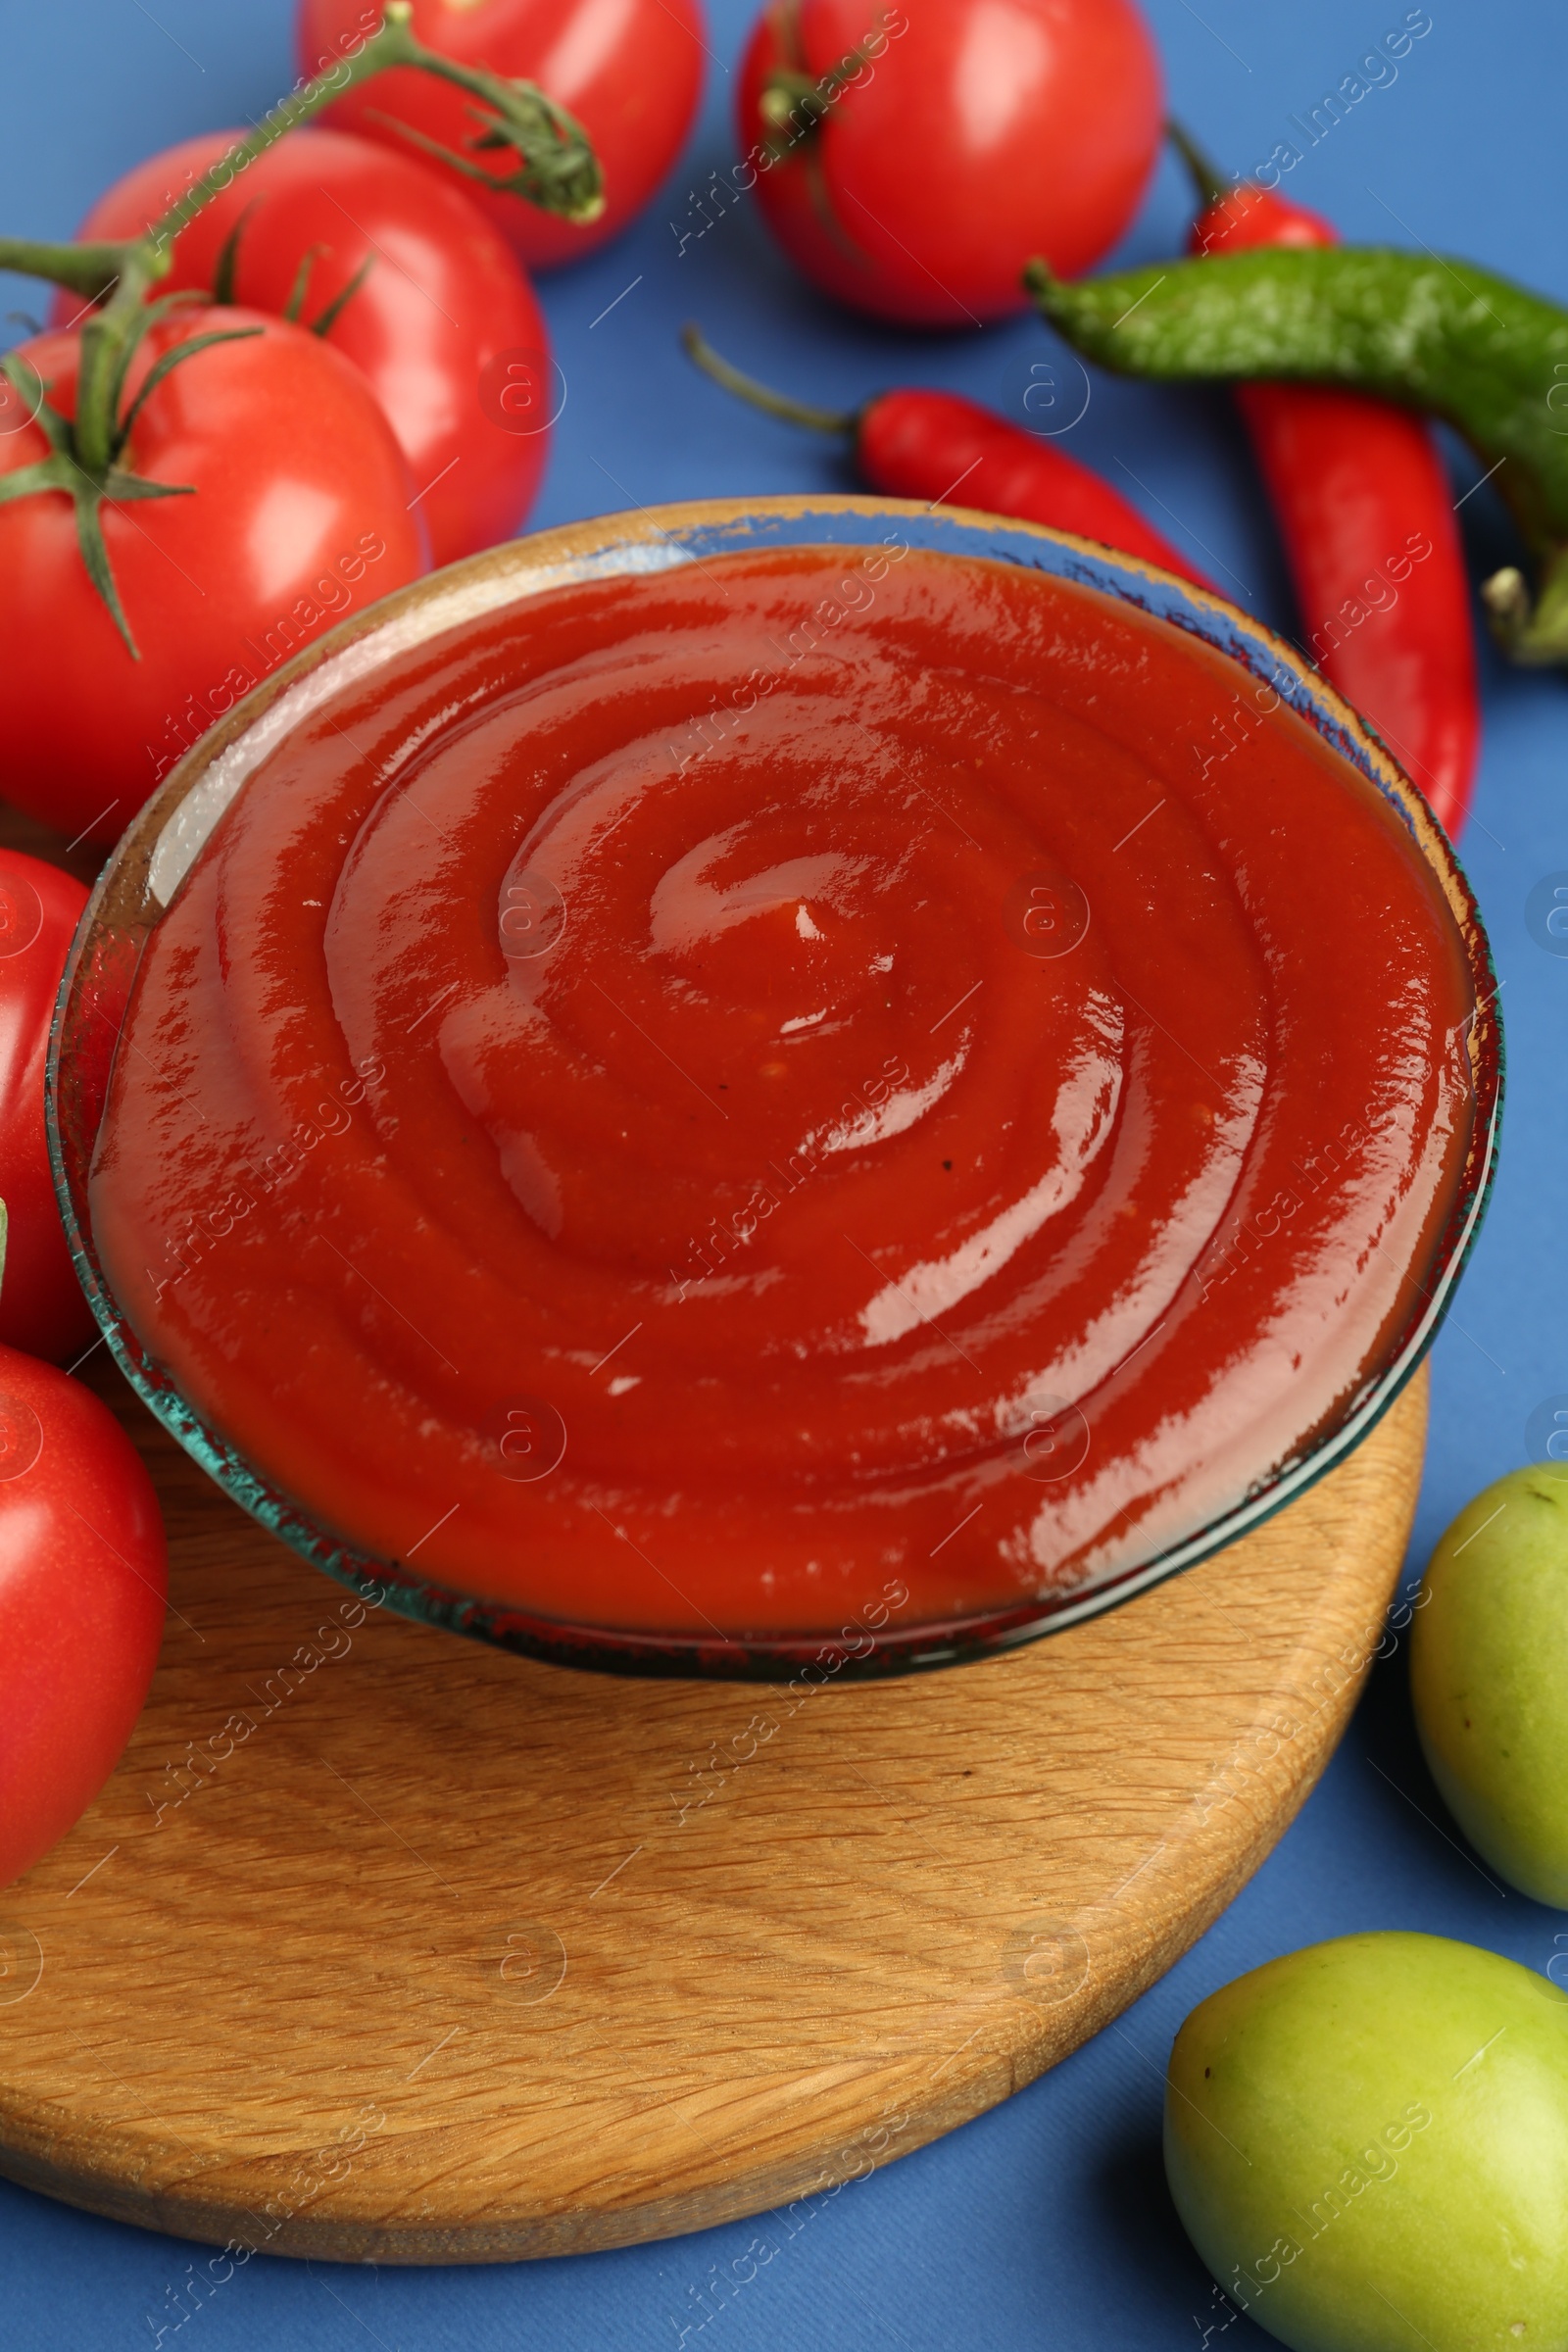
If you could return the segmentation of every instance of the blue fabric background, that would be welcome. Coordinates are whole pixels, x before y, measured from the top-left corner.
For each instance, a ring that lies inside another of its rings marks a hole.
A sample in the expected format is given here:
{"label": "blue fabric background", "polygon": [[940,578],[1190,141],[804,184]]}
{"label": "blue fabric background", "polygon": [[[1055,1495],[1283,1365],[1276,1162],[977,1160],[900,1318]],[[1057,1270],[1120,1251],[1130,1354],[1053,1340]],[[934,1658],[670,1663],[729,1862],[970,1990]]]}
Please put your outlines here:
{"label": "blue fabric background", "polygon": [[[1417,1928],[1469,1939],[1568,1978],[1568,1919],[1500,1889],[1464,1847],[1423,1770],[1409,1723],[1402,1645],[1374,1682],[1327,1777],[1272,1859],[1195,1951],[1112,2029],[1006,2106],[843,2192],[691,2342],[710,2352],[849,2347],[1193,2347],[1229,2317],[1168,2205],[1158,2156],[1161,2071],[1176,2025],[1210,1988],[1280,1951],[1355,1929]],[[736,155],[730,96],[750,0],[713,0],[706,111],[678,176],[627,238],[541,287],[568,388],[538,523],[689,495],[846,484],[832,448],[727,403],[694,378],[674,340],[679,321],[697,316],[740,363],[808,396],[848,406],[892,382],[929,380],[1005,407],[1051,342],[1030,319],[961,340],[899,335],[835,313],[790,272],[744,202],[682,252],[672,228],[696,226],[687,191]],[[1568,866],[1568,678],[1505,671],[1488,653],[1486,760],[1464,857],[1485,907],[1504,987],[1510,1090],[1501,1172],[1487,1230],[1435,1355],[1435,1423],[1410,1572],[1471,1493],[1525,1458],[1531,1411],[1568,1387],[1568,1254],[1562,1251],[1568,961],[1542,951],[1525,927],[1531,885]],[[1291,175],[1289,191],[1329,212],[1348,237],[1458,252],[1568,300],[1567,15],[1544,0],[1431,0],[1432,30]],[[257,117],[292,80],[289,0],[64,0],[27,10],[10,0],[0,104],[0,219],[13,233],[67,236],[97,190],[139,157],[194,130]],[[494,2270],[375,2271],[257,2258],[175,2333],[181,2352],[349,2348],[672,2352],[714,2264],[726,2269],[753,2233],[743,2225],[622,2252]],[[1145,0],[1163,48],[1173,106],[1228,169],[1251,165],[1405,13],[1394,0]],[[1251,612],[1292,625],[1279,554],[1227,400],[1098,381],[1069,447],[1109,474]],[[196,2248],[82,2215],[0,2182],[0,2339],[12,2352],[147,2345]],[[1188,217],[1180,175],[1165,165],[1123,254],[1136,260],[1176,250]],[[1477,576],[1512,552],[1501,511],[1484,488],[1461,511]],[[0,309],[41,307],[38,288],[7,279]],[[1270,2340],[1238,2316],[1225,2352]],[[1456,498],[1479,470],[1454,449]]]}

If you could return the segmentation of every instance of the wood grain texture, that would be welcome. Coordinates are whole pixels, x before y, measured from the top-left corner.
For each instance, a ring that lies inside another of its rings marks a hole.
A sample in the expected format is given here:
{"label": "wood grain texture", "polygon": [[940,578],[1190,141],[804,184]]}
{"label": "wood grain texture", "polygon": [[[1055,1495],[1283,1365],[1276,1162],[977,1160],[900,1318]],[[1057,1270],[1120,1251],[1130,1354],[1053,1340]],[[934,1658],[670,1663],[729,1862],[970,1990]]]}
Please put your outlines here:
{"label": "wood grain texture", "polygon": [[1234,1547],[1110,1614],[1003,1658],[908,1680],[815,1689],[610,1680],[504,1655],[369,1610],[300,1562],[224,1499],[106,1368],[97,1379],[154,1466],[171,1528],[173,1612],[151,1702],[110,1786],[70,1838],[0,1898],[0,2172],[73,2203],[188,2236],[301,2256],[403,2262],[501,2260],[627,2243],[825,2195],[996,2103],[1080,2044],[1169,1967],[1255,1869],[1297,1810],[1344,1727],[1378,1638],[1414,1508],[1425,1428],[1425,1373],[1345,1465]]}

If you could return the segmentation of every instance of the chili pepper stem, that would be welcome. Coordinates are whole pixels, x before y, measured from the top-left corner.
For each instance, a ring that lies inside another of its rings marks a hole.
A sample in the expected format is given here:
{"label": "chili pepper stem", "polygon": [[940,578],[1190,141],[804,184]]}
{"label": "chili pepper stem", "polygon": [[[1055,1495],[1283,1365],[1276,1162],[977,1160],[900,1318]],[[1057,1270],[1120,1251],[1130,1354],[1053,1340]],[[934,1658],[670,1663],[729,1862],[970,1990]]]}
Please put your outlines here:
{"label": "chili pepper stem", "polygon": [[1223,178],[1212,160],[1177,120],[1168,117],[1164,124],[1165,136],[1186,167],[1200,206],[1206,210],[1231,192],[1232,185]]}
{"label": "chili pepper stem", "polygon": [[1525,666],[1568,665],[1568,548],[1563,548],[1544,561],[1535,598],[1517,566],[1504,566],[1482,583],[1481,594],[1492,631],[1501,650],[1517,664]]}
{"label": "chili pepper stem", "polygon": [[799,401],[775,391],[730,365],[710,346],[693,321],[681,328],[681,344],[698,368],[723,388],[761,412],[807,428],[834,436],[852,435],[858,428],[860,412],[836,412]]}

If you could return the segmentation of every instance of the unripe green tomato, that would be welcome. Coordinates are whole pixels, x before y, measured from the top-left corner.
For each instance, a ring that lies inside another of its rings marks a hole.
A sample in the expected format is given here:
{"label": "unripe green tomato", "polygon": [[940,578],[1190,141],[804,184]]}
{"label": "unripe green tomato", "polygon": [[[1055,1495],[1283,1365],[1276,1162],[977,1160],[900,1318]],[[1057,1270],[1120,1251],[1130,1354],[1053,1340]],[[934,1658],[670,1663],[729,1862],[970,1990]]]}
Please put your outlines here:
{"label": "unripe green tomato", "polygon": [[1386,1932],[1349,1936],[1284,1956],[1229,1984],[1199,2006],[1182,2026],[1171,2056],[1165,2106],[1165,2163],[1172,2193],[1191,2239],[1220,2284],[1265,2329],[1302,2352],[1551,2352],[1568,2347],[1568,1994],[1517,1964],[1455,1940]]}
{"label": "unripe green tomato", "polygon": [[1568,1909],[1568,1474],[1546,1465],[1514,1472],[1478,1495],[1446,1531],[1429,1564],[1412,1625],[1411,1689],[1420,1739],[1434,1781],[1472,1844],[1512,1884],[1544,1903]]}

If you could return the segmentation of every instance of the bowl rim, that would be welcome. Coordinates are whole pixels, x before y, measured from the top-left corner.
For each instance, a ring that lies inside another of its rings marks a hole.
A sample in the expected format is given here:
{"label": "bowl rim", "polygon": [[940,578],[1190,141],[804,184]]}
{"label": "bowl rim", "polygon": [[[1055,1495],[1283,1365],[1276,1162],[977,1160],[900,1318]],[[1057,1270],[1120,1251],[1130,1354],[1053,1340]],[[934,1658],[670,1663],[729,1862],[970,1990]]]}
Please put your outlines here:
{"label": "bowl rim", "polygon": [[[397,590],[315,639],[245,695],[166,774],[114,849],[84,908],[63,974],[49,1038],[45,1087],[50,1165],[74,1265],[103,1336],[134,1391],[223,1492],[305,1558],[356,1592],[406,1616],[539,1658],[624,1673],[780,1681],[833,1654],[829,1680],[904,1672],[996,1654],[1103,1613],[1233,1543],[1325,1476],[1368,1434],[1416,1371],[1437,1335],[1483,1220],[1495,1171],[1503,1084],[1503,1051],[1495,971],[1474,895],[1455,852],[1421,794],[1372,729],[1286,640],[1218,595],[1131,555],[1063,532],[976,510],[852,493],[798,492],[684,501],[564,523],[481,552]],[[1300,1461],[1283,1466],[1204,1528],[1055,1607],[1038,1598],[856,1647],[848,1625],[838,1642],[821,1634],[742,1642],[571,1626],[425,1582],[400,1562],[383,1562],[322,1530],[187,1403],[122,1316],[92,1245],[84,1177],[92,1144],[72,1126],[79,1062],[76,1017],[113,943],[135,956],[221,815],[260,761],[319,702],[432,636],[558,586],[595,577],[651,574],[760,546],[866,545],[870,523],[911,526],[906,547],[1018,564],[1100,591],[1170,622],[1229,657],[1297,711],[1394,805],[1441,887],[1461,940],[1477,1002],[1463,1041],[1477,1112],[1456,1201],[1434,1247],[1421,1305],[1400,1328],[1397,1343]]]}

